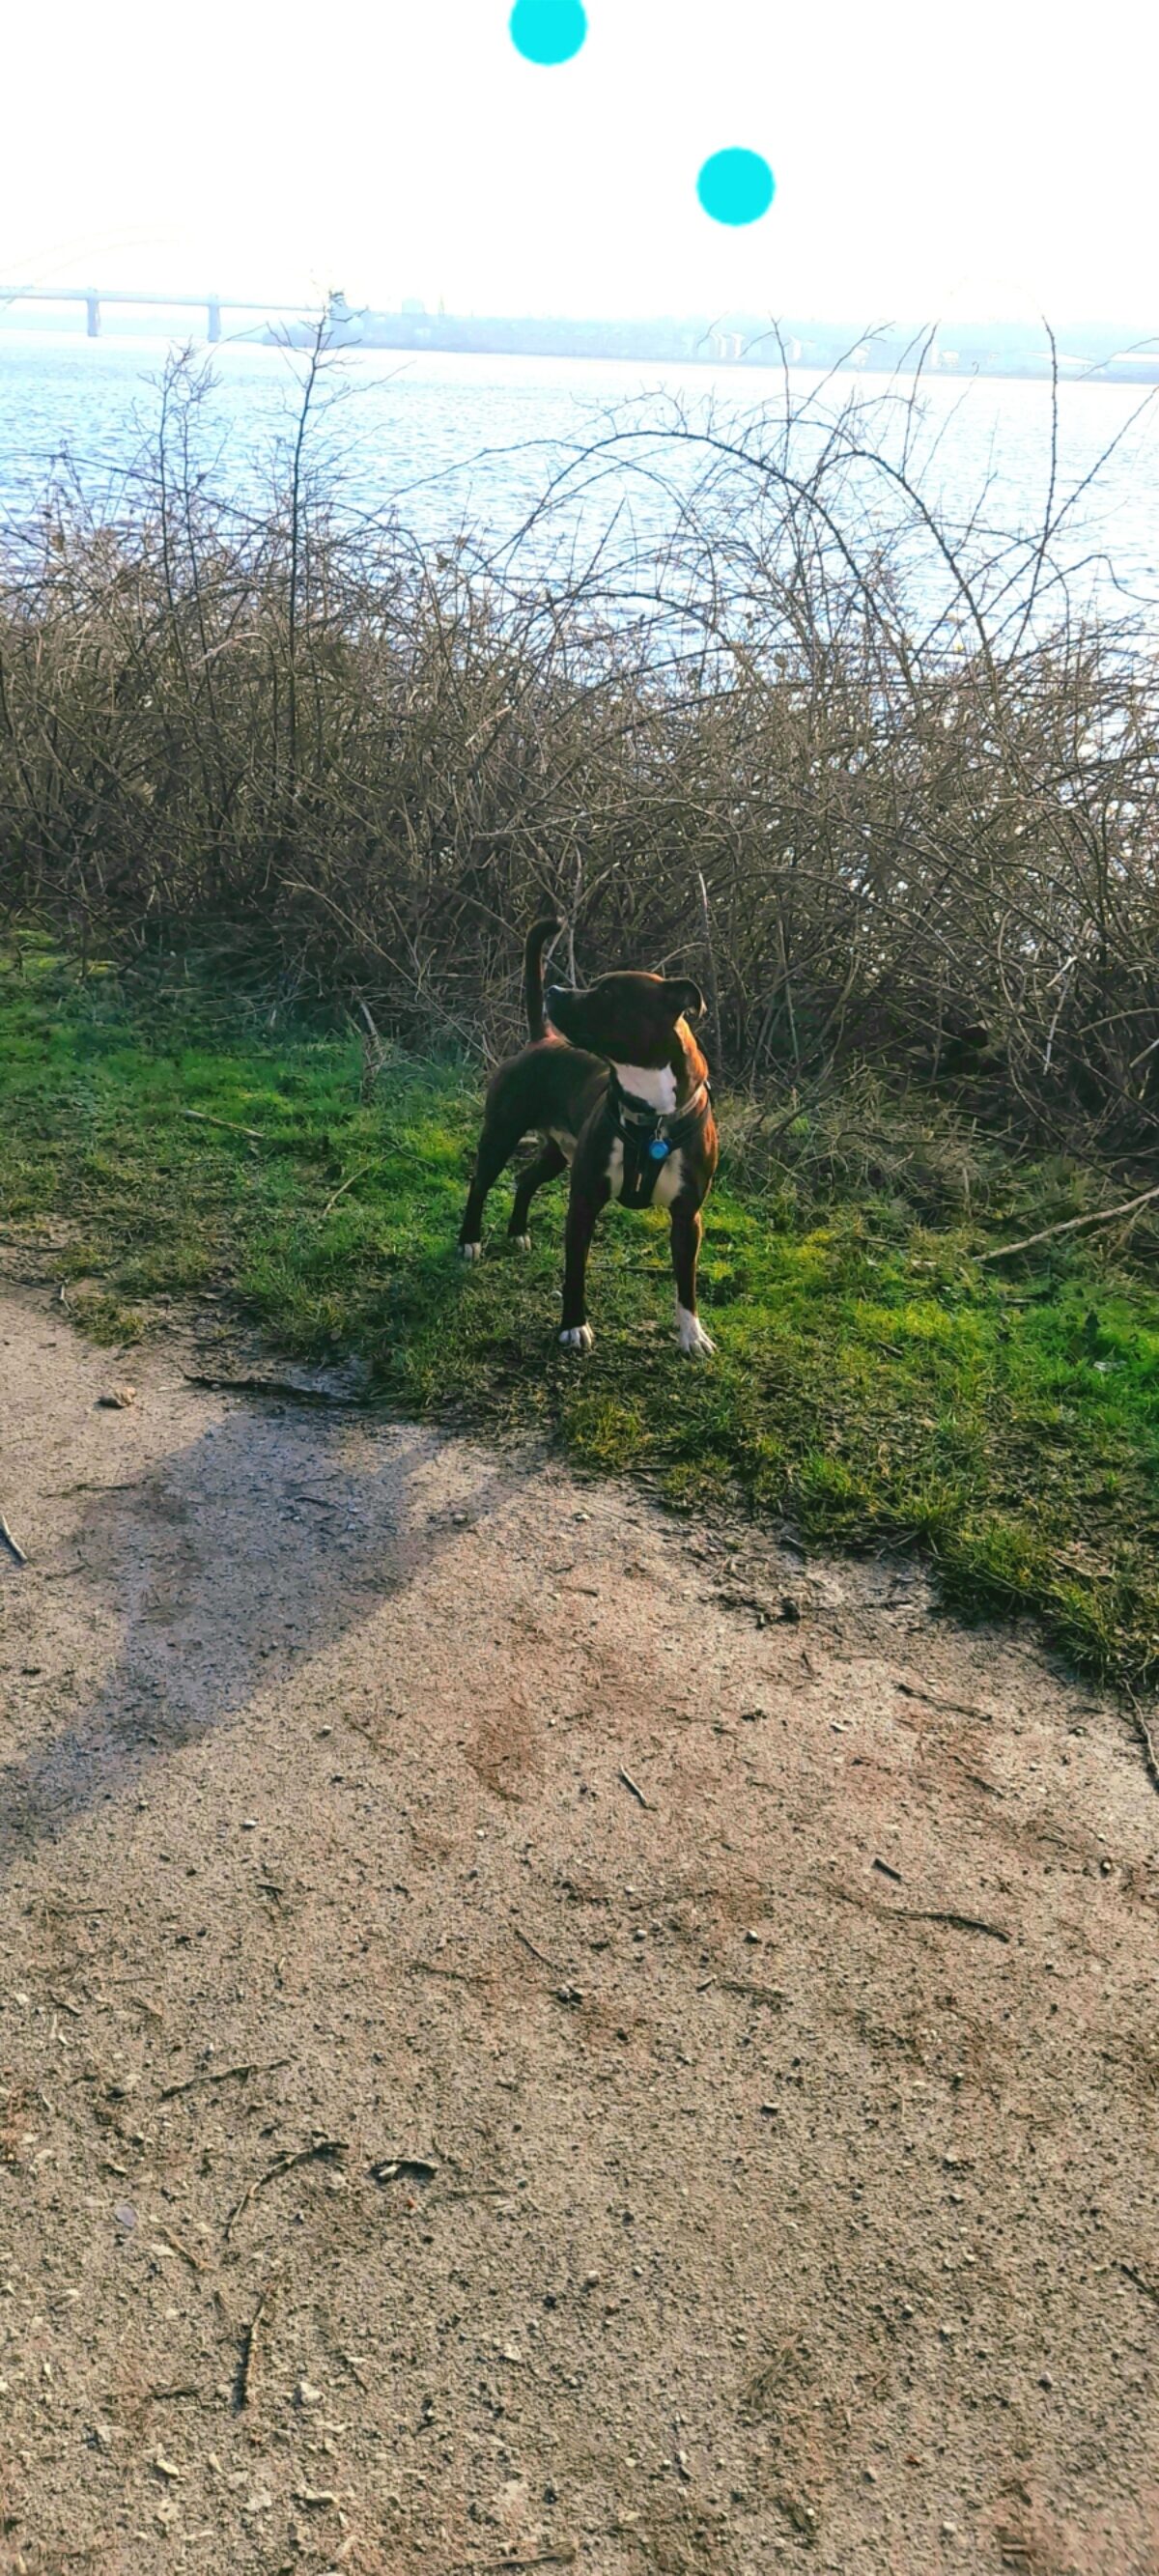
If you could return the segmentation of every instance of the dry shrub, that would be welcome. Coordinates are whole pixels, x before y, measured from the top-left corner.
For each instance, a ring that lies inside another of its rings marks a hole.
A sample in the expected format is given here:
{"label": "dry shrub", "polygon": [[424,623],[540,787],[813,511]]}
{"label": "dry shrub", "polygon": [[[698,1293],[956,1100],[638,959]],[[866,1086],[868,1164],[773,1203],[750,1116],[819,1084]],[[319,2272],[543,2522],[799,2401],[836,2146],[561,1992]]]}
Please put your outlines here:
{"label": "dry shrub", "polygon": [[[8,914],[39,914],[90,950],[257,937],[283,961],[288,986],[370,997],[386,1026],[411,1037],[434,1026],[493,1052],[516,1028],[521,927],[547,899],[565,909],[581,972],[626,959],[692,968],[710,992],[715,1059],[762,1098],[855,1058],[894,1062],[991,1117],[1117,1154],[1153,1147],[1159,1122],[1159,906],[1156,661],[1142,620],[1098,606],[1090,568],[1067,558],[1073,508],[1054,471],[1042,525],[1031,535],[995,529],[990,495],[956,518],[936,501],[936,457],[921,420],[920,381],[835,408],[796,399],[737,422],[652,409],[567,455],[518,539],[490,557],[465,533],[426,549],[389,514],[355,520],[311,455],[325,353],[308,360],[298,429],[274,460],[261,507],[223,495],[203,461],[213,388],[186,360],[168,372],[155,433],[111,512],[59,476],[34,523],[8,529],[0,565],[0,862]],[[634,491],[668,529],[661,541],[631,534]],[[585,538],[611,476],[622,517]]]}

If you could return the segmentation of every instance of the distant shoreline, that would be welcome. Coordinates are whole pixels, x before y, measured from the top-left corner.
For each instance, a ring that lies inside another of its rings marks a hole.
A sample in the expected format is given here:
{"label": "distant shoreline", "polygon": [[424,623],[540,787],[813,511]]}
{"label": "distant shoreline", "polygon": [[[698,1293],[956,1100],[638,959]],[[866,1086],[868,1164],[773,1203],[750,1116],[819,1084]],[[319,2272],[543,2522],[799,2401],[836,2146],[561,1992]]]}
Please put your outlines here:
{"label": "distant shoreline", "polygon": [[[331,317],[331,347],[407,355],[538,358],[694,366],[734,372],[779,371],[784,362],[795,372],[881,377],[912,374],[920,357],[926,379],[1049,382],[1056,365],[1059,381],[1144,387],[1159,384],[1159,339],[1138,328],[1072,324],[1057,331],[1055,360],[1045,339],[1029,344],[1025,325],[964,325],[931,333],[918,327],[867,332],[850,323],[781,323],[779,341],[769,321],[752,316],[624,321],[557,317],[454,316],[417,309],[391,313],[342,307]],[[317,324],[304,318],[276,325],[261,320],[246,330],[225,330],[219,347],[312,347]],[[15,312],[0,316],[0,338],[85,341],[85,329],[40,325]],[[115,328],[103,326],[98,344],[187,337],[185,330],[119,316]]]}

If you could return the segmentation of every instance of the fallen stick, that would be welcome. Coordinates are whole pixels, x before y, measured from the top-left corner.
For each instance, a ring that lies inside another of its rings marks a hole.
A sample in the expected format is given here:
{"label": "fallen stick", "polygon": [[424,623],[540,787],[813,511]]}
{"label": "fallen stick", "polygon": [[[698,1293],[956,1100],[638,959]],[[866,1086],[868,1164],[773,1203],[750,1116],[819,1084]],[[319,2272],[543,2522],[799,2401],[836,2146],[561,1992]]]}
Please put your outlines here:
{"label": "fallen stick", "polygon": [[263,2173],[251,2181],[227,2216],[223,2233],[228,2240],[236,2223],[253,2197],[271,2181],[310,2161],[334,2159],[347,2152],[348,2142],[329,2138],[319,2138],[308,2147],[284,2153]]}
{"label": "fallen stick", "polygon": [[0,1513],[0,1539],[7,1546],[18,1565],[22,1567],[28,1564],[27,1556],[14,1537],[3,1515]]}
{"label": "fallen stick", "polygon": [[200,2274],[203,2268],[201,2259],[171,2233],[163,2224],[153,2221],[150,2232],[184,2261],[195,2273]]}
{"label": "fallen stick", "polygon": [[272,2287],[263,2291],[252,2316],[244,2330],[235,2391],[235,2408],[240,2412],[249,2402],[252,2375],[256,2359],[259,2330],[266,2314],[268,2301],[272,2294]]}
{"label": "fallen stick", "polygon": [[559,1963],[552,1960],[542,1951],[518,1925],[511,1926],[516,1939],[527,1949],[530,1954],[557,1975],[562,1973]]}
{"label": "fallen stick", "polygon": [[234,2079],[243,2079],[260,2072],[273,2071],[291,2062],[287,2056],[275,2060],[243,2062],[218,2070],[201,2072],[161,2089],[157,2099],[164,2101],[186,2093],[201,2085],[218,2084]]}
{"label": "fallen stick", "polygon": [[888,1917],[900,1913],[906,1920],[925,1921],[941,1924],[966,1932],[981,1934],[1008,1945],[1011,1937],[1009,1932],[980,1918],[950,1910],[906,1909],[888,1907],[883,1910]]}
{"label": "fallen stick", "polygon": [[359,1396],[300,1386],[287,1381],[248,1376],[218,1376],[181,1370],[183,1381],[192,1386],[213,1391],[293,1399],[301,1404],[352,1408],[360,1406],[364,1400]]}
{"label": "fallen stick", "polygon": [[926,1704],[940,1711],[978,1720],[987,1724],[994,1724],[993,1715],[971,1704],[956,1702],[941,1698],[913,1684],[903,1681],[896,1681],[895,1688],[899,1694]]}
{"label": "fallen stick", "polygon": [[1117,2266],[1118,2270],[1138,2288],[1142,2293],[1159,2304],[1159,2288],[1144,2274],[1128,2262],[1120,2260]]}
{"label": "fallen stick", "polygon": [[522,2570],[551,2566],[573,2566],[579,2554],[575,2543],[566,2542],[530,2555],[525,2554],[486,2563],[480,2576],[503,2576],[504,2571],[513,2569]]}
{"label": "fallen stick", "polygon": [[363,1177],[374,1168],[373,1162],[368,1162],[351,1173],[333,1193],[321,1212],[319,1223],[323,1222],[346,1191],[350,1189],[358,1179]]}
{"label": "fallen stick", "polygon": [[226,1120],[191,1108],[182,1108],[179,1114],[188,1120],[206,1124],[221,1130],[242,1135],[251,1141],[262,1143],[269,1141],[264,1134],[240,1123]]}
{"label": "fallen stick", "polygon": [[650,1803],[645,1794],[628,1772],[625,1767],[621,1765],[619,1771],[619,1777],[643,1808],[650,1809]]}
{"label": "fallen stick", "polygon": [[1159,1758],[1139,1701],[1130,1687],[1126,1685],[1126,1693],[1131,1705],[1136,1731],[1143,1751],[1145,1766],[1154,1788],[1159,1792]]}
{"label": "fallen stick", "polygon": [[490,1984],[491,1980],[491,1971],[470,1971],[415,1959],[408,1963],[410,1972],[459,1983],[471,1987]]}
{"label": "fallen stick", "polygon": [[1130,1201],[1056,1224],[1022,1240],[983,1253],[978,1257],[981,1263],[996,1261],[1027,1251],[1058,1237],[1130,1216],[1159,1197],[1159,1185],[1154,1185]]}

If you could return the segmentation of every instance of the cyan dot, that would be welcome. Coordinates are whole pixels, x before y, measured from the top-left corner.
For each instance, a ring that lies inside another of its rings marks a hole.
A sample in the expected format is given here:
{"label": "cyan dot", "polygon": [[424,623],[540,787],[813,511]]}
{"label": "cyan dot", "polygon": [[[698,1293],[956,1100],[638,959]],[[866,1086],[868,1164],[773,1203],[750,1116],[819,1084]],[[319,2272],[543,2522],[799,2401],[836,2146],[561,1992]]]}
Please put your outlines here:
{"label": "cyan dot", "polygon": [[775,191],[775,180],[769,164],[759,153],[743,148],[727,148],[713,154],[702,165],[696,185],[700,203],[709,216],[720,223],[737,226],[756,222],[770,209]]}
{"label": "cyan dot", "polygon": [[587,20],[582,0],[516,0],[509,21],[509,31],[517,50],[528,60],[537,64],[551,66],[568,61],[578,53],[587,37]]}

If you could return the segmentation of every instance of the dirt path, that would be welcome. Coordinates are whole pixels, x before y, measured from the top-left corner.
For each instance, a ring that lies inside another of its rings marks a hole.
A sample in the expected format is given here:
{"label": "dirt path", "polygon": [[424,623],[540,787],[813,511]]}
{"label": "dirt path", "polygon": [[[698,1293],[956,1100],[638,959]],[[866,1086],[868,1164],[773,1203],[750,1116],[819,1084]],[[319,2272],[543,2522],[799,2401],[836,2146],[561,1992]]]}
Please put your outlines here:
{"label": "dirt path", "polygon": [[[811,1569],[770,1549],[712,1543],[615,1489],[576,1485],[556,1466],[346,1414],[190,1388],[174,1344],[128,1366],[81,1345],[43,1293],[0,1302],[1,1507],[30,1561],[0,1565],[0,2567],[23,2571],[459,2570],[573,2564],[598,2576],[745,2576],[793,2561],[851,2576],[1017,2568],[1032,2576],[1159,2570],[1155,2113],[1159,2082],[1159,1802],[1113,1705],[1058,1676],[1027,1637],[961,1632],[933,1617],[913,1569]],[[139,1390],[128,1411],[96,1400],[128,1372]]]}

